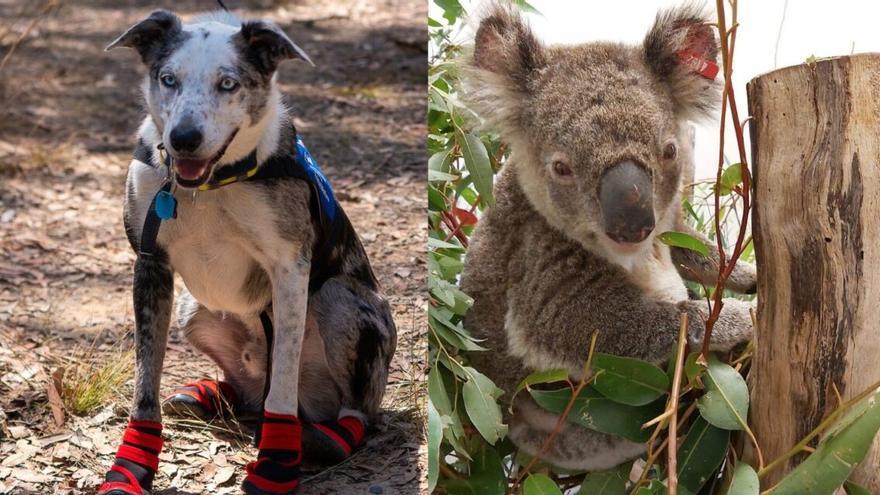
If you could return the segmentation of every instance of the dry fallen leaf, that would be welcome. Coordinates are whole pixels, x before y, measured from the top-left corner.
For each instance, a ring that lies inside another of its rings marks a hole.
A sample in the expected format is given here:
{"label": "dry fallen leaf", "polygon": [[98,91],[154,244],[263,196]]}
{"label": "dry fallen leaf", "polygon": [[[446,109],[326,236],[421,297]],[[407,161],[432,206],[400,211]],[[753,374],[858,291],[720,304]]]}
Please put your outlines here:
{"label": "dry fallen leaf", "polygon": [[213,482],[218,486],[223,485],[229,482],[234,479],[235,472],[235,468],[231,466],[225,466],[220,468],[219,468],[213,478]]}

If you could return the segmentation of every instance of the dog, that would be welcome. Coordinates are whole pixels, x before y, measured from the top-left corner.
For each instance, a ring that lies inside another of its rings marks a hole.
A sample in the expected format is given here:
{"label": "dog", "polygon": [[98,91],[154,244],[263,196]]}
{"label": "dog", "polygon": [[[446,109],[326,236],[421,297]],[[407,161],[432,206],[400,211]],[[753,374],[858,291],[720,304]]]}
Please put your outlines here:
{"label": "dog", "polygon": [[[123,217],[128,240],[137,254],[133,284],[136,372],[132,412],[114,463],[97,493],[104,495],[138,495],[150,491],[162,446],[161,413],[192,413],[207,419],[223,413],[260,415],[258,460],[248,465],[242,488],[246,494],[293,494],[299,483],[298,467],[302,459],[337,462],[360,444],[368,421],[376,415],[384,393],[391,358],[396,346],[396,328],[360,240],[295,128],[276,85],[276,70],[280,62],[293,58],[311,65],[310,57],[271,21],[242,21],[225,11],[205,15],[185,25],[174,13],[158,10],[126,31],[106,48],[127,47],[137,50],[148,71],[143,84],[147,113],[138,131],[138,143],[128,171]],[[163,404],[159,397],[159,383],[172,313],[174,273],[180,274],[186,287],[178,299],[175,317],[187,340],[223,369],[223,382],[204,380],[178,388]]]}

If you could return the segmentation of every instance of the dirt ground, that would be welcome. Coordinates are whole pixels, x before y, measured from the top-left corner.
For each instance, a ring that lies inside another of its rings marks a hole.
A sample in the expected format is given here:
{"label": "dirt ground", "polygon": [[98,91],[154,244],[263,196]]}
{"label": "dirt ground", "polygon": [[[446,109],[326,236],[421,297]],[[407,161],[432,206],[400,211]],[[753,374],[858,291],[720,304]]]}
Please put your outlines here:
{"label": "dirt ground", "polygon": [[[110,465],[127,416],[132,381],[127,376],[110,401],[80,417],[59,406],[58,396],[71,387],[73,371],[118,361],[128,370],[133,323],[130,288],[134,257],[125,239],[121,216],[124,176],[142,110],[139,87],[143,71],[134,51],[103,52],[103,47],[130,25],[160,6],[186,17],[214,7],[212,0],[143,1],[71,0],[31,29],[0,71],[0,493],[91,494]],[[313,0],[252,2],[225,0],[239,15],[275,19],[311,56],[318,68],[295,62],[284,65],[278,78],[304,139],[321,164],[363,240],[378,277],[393,306],[400,337],[381,418],[370,431],[366,445],[342,464],[328,468],[308,467],[300,494],[419,494],[425,475],[423,436],[425,328],[424,162],[426,57],[426,1],[403,0]],[[237,425],[210,425],[168,419],[163,463],[154,485],[159,494],[237,493],[245,465],[256,453],[244,436],[230,433]],[[197,355],[173,328],[163,378],[163,393],[184,382],[219,374],[210,361]],[[29,26],[30,16],[13,23],[20,11],[43,1],[0,0],[0,57],[7,54],[15,39]]]}

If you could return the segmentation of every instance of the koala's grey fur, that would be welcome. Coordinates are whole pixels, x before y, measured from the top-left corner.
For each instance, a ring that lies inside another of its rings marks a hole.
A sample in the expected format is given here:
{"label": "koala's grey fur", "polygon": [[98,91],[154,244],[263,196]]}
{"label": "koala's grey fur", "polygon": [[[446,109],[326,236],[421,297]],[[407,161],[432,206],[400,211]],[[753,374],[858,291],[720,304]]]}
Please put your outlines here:
{"label": "koala's grey fur", "polygon": [[[672,249],[655,239],[660,232],[686,229],[680,213],[681,169],[691,158],[687,144],[687,120],[708,112],[720,99],[718,83],[704,78],[679,62],[676,53],[684,48],[696,48],[705,59],[717,59],[717,41],[703,13],[692,6],[661,12],[641,47],[605,42],[566,46],[544,46],[515,11],[496,5],[482,20],[476,36],[473,56],[464,68],[468,100],[490,130],[498,131],[512,152],[495,185],[496,204],[485,213],[474,233],[461,282],[462,289],[475,299],[464,325],[491,351],[473,354],[474,365],[508,392],[531,371],[564,367],[578,377],[587,356],[592,333],[598,330],[597,351],[657,362],[667,360],[677,338],[681,312],[689,314],[689,339],[693,345],[701,342],[708,309],[705,301],[688,300],[682,277],[715,283],[718,255],[706,259],[684,250]],[[626,159],[641,164],[652,178],[654,227],[648,238],[624,252],[604,233],[598,187],[605,171]],[[643,453],[645,446],[568,424],[543,459],[562,467],[592,470],[609,468]],[[518,394],[510,424],[509,438],[522,450],[535,455],[558,418],[538,407],[526,394]],[[752,337],[751,304],[727,298],[712,338],[712,348],[725,351]],[[755,291],[755,271],[750,265],[737,264],[729,288],[744,292]],[[566,164],[572,172],[568,178],[554,175],[555,161]],[[677,154],[665,155],[669,144],[677,145]]]}

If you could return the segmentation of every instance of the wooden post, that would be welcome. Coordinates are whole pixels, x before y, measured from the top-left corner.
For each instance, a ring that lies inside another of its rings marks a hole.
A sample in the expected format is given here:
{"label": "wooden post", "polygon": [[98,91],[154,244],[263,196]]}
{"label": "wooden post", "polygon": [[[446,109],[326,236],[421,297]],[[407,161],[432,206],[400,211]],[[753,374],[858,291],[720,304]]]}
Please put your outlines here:
{"label": "wooden post", "polygon": [[[758,296],[756,348],[752,366],[751,423],[768,462],[787,451],[818,424],[837,404],[834,385],[845,399],[857,394],[880,378],[880,53],[835,58],[777,70],[753,79],[747,86],[750,114],[755,196],[753,229],[758,273]],[[873,493],[880,493],[880,437],[854,477]],[[762,487],[770,487],[806,456],[800,455],[762,481]]]}

